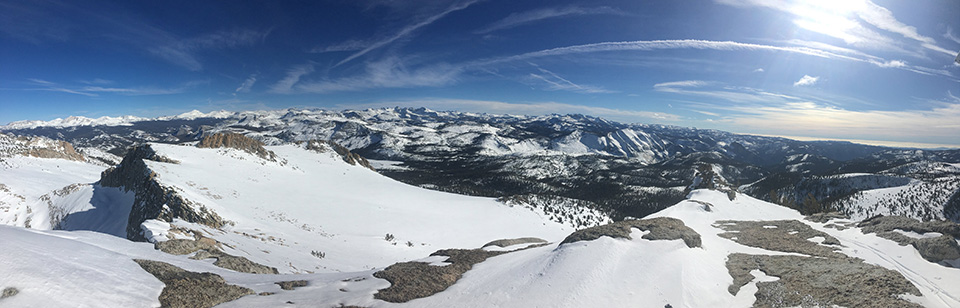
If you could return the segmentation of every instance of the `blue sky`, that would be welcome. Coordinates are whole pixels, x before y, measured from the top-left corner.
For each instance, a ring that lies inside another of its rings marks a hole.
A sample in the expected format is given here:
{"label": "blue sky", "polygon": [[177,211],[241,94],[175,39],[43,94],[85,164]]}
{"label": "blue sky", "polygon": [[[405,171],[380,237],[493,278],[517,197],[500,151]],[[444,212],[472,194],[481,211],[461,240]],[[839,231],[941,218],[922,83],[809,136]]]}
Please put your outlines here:
{"label": "blue sky", "polygon": [[960,0],[878,1],[777,1],[755,0],[678,1],[345,1],[92,1],[0,0],[0,124],[20,120],[46,120],[74,115],[90,117],[132,115],[152,117],[192,111],[281,109],[292,107],[350,108],[423,106],[439,110],[521,114],[584,113],[623,122],[652,123],[720,129],[733,132],[818,139],[865,140],[870,143],[960,145],[960,65],[953,62],[960,48]]}

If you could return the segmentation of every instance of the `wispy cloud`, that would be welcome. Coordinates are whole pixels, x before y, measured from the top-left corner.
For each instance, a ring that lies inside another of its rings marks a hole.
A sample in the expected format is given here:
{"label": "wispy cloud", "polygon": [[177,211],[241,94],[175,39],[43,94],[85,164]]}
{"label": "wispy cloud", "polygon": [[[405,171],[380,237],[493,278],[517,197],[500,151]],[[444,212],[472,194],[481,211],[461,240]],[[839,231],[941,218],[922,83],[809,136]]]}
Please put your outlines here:
{"label": "wispy cloud", "polygon": [[441,86],[454,83],[462,72],[462,68],[441,63],[432,64],[412,69],[406,67],[401,59],[396,57],[389,57],[379,61],[367,62],[364,73],[354,76],[330,80],[312,81],[290,84],[292,91],[300,93],[323,93],[343,91],[351,91],[380,88],[399,88]]}
{"label": "wispy cloud", "polygon": [[185,68],[192,71],[198,71],[202,69],[202,65],[197,54],[199,51],[242,47],[249,46],[262,42],[271,31],[265,30],[235,29],[235,30],[215,32],[189,39],[181,40],[169,40],[164,44],[159,44],[146,47],[149,52],[167,61]]}
{"label": "wispy cloud", "polygon": [[898,68],[926,75],[939,75],[953,78],[952,72],[917,66],[901,66],[891,65],[891,62],[882,58],[861,53],[845,54],[827,50],[804,46],[779,46],[728,41],[688,40],[682,40],[625,41],[619,42],[607,42],[561,47],[537,51],[511,56],[480,60],[468,64],[468,66],[485,66],[498,63],[529,60],[535,58],[573,54],[604,52],[645,51],[680,49],[692,49],[730,51],[764,51],[793,53],[823,58],[867,63],[886,68]]}
{"label": "wispy cloud", "polygon": [[762,73],[766,71],[762,68],[758,68],[752,71],[755,73]]}
{"label": "wispy cloud", "polygon": [[819,81],[819,77],[810,76],[808,75],[804,75],[801,79],[793,83],[794,88],[795,87],[806,86],[810,86],[814,85]]}
{"label": "wispy cloud", "polygon": [[[897,37],[904,38],[918,44],[912,44],[927,50],[948,54],[953,53],[939,46],[933,38],[920,34],[916,28],[903,23],[896,18],[891,11],[871,1],[867,0],[832,1],[828,0],[810,1],[806,0],[792,1],[748,0],[715,0],[720,3],[743,7],[765,7],[785,12],[794,16],[793,23],[799,28],[840,39],[850,46],[896,51],[921,56],[914,52],[903,49],[902,45]],[[885,31],[886,34],[875,31],[863,24]]]}
{"label": "wispy cloud", "polygon": [[541,20],[566,16],[589,15],[605,14],[618,15],[624,15],[622,11],[608,7],[585,8],[576,6],[570,6],[566,7],[559,7],[543,8],[525,12],[513,13],[505,18],[495,22],[482,29],[475,31],[476,34],[485,34],[491,32],[512,28],[525,24]]}
{"label": "wispy cloud", "polygon": [[270,87],[270,91],[276,93],[293,93],[293,86],[299,82],[302,76],[309,74],[314,72],[314,63],[307,63],[305,64],[297,65],[287,70],[285,77]]}
{"label": "wispy cloud", "polygon": [[80,95],[91,97],[96,97],[102,94],[112,94],[133,96],[154,95],[164,95],[181,93],[200,84],[206,83],[206,81],[197,81],[185,83],[177,87],[171,88],[145,87],[135,87],[131,88],[117,87],[87,86],[65,85],[40,79],[31,78],[27,80],[29,84],[35,87],[25,88],[21,90],[36,91],[44,91],[59,92]]}
{"label": "wispy cloud", "polygon": [[799,98],[785,94],[773,93],[749,87],[736,87],[723,84],[719,82],[695,80],[679,81],[658,83],[653,86],[654,90],[660,92],[699,96],[739,103],[759,103],[782,102],[790,102],[799,100]]}
{"label": "wispy cloud", "polygon": [[954,34],[952,27],[947,26],[949,27],[946,27],[946,32],[942,36],[958,44],[960,44],[960,36],[959,38],[955,32]]}
{"label": "wispy cloud", "polygon": [[535,65],[536,69],[542,74],[530,73],[529,76],[534,79],[543,82],[548,85],[547,89],[554,91],[568,91],[580,93],[594,94],[599,93],[615,93],[615,91],[608,90],[600,87],[576,84],[564,78],[553,72]]}
{"label": "wispy cloud", "polygon": [[234,92],[234,96],[238,93],[243,93],[250,92],[250,90],[257,80],[257,74],[251,74]]}
{"label": "wispy cloud", "polygon": [[556,114],[583,114],[602,117],[623,122],[671,123],[681,120],[680,116],[668,113],[608,108],[553,102],[515,103],[496,101],[430,98],[420,99],[400,100],[358,105],[354,104],[338,106],[344,108],[405,107],[425,107],[440,110],[454,110],[470,112],[497,114],[539,115]]}
{"label": "wispy cloud", "polygon": [[329,45],[323,46],[318,46],[311,49],[307,52],[314,53],[338,52],[345,51],[355,51],[362,50],[372,45],[372,43],[364,41],[356,40],[349,40],[336,44]]}
{"label": "wispy cloud", "polygon": [[337,63],[335,66],[341,65],[359,57],[371,51],[387,45],[399,39],[410,36],[415,31],[423,27],[427,26],[453,12],[462,10],[479,1],[480,0],[473,0],[456,4],[437,14],[428,17],[413,24],[406,26],[396,33],[385,38],[372,42],[367,46]]}

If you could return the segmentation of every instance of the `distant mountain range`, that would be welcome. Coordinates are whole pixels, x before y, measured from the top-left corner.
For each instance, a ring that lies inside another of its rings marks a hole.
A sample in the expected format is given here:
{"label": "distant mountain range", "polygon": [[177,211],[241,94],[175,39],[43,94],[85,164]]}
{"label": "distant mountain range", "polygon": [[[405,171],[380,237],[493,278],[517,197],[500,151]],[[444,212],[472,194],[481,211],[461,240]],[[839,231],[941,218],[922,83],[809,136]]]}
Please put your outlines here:
{"label": "distant mountain range", "polygon": [[711,170],[716,183],[761,199],[786,205],[808,212],[835,209],[860,219],[879,214],[900,214],[926,220],[937,219],[960,220],[960,150],[925,150],[892,148],[831,141],[804,142],[782,138],[733,134],[728,132],[661,125],[625,124],[583,115],[517,116],[435,111],[423,108],[387,108],[338,111],[302,109],[236,112],[189,112],[181,115],[148,119],[127,116],[93,119],[78,117],[48,121],[19,121],[3,127],[0,131],[21,135],[40,136],[67,141],[80,148],[123,156],[131,145],[147,142],[174,143],[194,141],[216,132],[234,132],[274,145],[317,139],[331,140],[366,158],[384,175],[421,187],[478,196],[503,197],[530,195],[586,201],[614,218],[643,217],[682,200],[705,170]]}

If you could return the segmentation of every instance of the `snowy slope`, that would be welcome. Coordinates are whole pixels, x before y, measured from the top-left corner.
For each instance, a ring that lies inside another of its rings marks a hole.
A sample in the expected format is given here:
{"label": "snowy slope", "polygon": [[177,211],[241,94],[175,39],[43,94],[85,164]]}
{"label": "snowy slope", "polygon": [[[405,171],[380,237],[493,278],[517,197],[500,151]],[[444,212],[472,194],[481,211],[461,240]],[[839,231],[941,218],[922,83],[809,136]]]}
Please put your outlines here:
{"label": "snowy slope", "polygon": [[0,224],[47,230],[58,228],[69,230],[93,230],[122,236],[132,201],[132,195],[126,194],[115,188],[107,188],[94,184],[99,178],[104,166],[91,163],[64,159],[17,156],[0,158]]}
{"label": "snowy slope", "polygon": [[[702,236],[702,248],[690,248],[680,240],[647,240],[640,237],[648,231],[632,230],[632,240],[603,237],[595,240],[545,246],[494,256],[474,266],[456,284],[435,295],[399,304],[373,299],[377,291],[391,284],[372,275],[378,269],[339,273],[268,275],[242,274],[212,266],[209,262],[192,260],[159,252],[146,243],[132,243],[119,238],[91,232],[38,231],[0,225],[0,276],[0,287],[18,287],[20,294],[0,301],[5,307],[50,306],[98,307],[107,306],[158,306],[156,299],[163,286],[129,259],[138,258],[167,262],[191,271],[219,273],[229,283],[251,288],[256,292],[274,292],[268,296],[251,295],[220,305],[224,307],[336,307],[342,305],[356,305],[366,307],[657,307],[751,307],[755,302],[756,282],[780,280],[754,269],[754,280],[732,295],[727,288],[734,282],[725,266],[729,253],[744,253],[762,255],[801,255],[745,246],[720,236],[717,220],[794,220],[839,239],[839,252],[900,273],[921,292],[922,296],[905,295],[900,297],[926,307],[957,307],[960,303],[960,269],[950,268],[923,260],[912,247],[899,245],[871,234],[864,235],[857,227],[841,230],[805,220],[795,211],[738,194],[732,202],[725,193],[698,189],[690,194],[691,198],[652,216],[678,218]],[[274,281],[307,280],[307,286],[288,291],[279,289]],[[443,266],[434,257],[421,260]],[[847,221],[833,219],[830,224],[841,224]]]}
{"label": "snowy slope", "polygon": [[[312,272],[353,271],[388,265],[400,261],[419,258],[441,248],[477,247],[493,239],[530,236],[558,241],[574,228],[550,221],[546,216],[522,207],[510,207],[491,198],[470,197],[439,192],[402,184],[363,167],[346,164],[336,153],[318,153],[293,145],[266,147],[281,159],[270,161],[239,150],[227,148],[203,149],[190,146],[153,144],[152,148],[161,156],[176,160],[177,164],[145,161],[161,185],[175,187],[181,196],[210,210],[232,223],[219,230],[178,221],[173,225],[191,229],[204,229],[214,238],[228,245],[226,251],[287,272]],[[153,223],[151,232],[161,235],[164,225]],[[312,255],[315,251],[324,253],[323,259]]]}

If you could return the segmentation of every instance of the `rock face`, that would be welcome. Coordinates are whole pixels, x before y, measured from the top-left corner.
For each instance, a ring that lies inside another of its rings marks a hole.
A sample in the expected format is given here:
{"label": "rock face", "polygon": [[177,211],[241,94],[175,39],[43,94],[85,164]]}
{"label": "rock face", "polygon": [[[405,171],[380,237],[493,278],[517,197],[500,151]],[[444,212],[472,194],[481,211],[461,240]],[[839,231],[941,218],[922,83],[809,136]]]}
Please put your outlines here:
{"label": "rock face", "polygon": [[373,298],[395,303],[401,303],[416,299],[430,296],[446,289],[458,281],[464,273],[471,269],[473,265],[482,262],[490,257],[502,254],[507,252],[489,251],[478,249],[469,250],[459,249],[449,249],[435,252],[430,256],[445,256],[449,257],[446,261],[450,265],[436,266],[420,262],[405,262],[395,264],[373,274],[374,277],[387,280],[391,283],[390,287],[379,290]]}
{"label": "rock face", "polygon": [[920,291],[899,273],[879,266],[864,263],[859,260],[850,258],[826,258],[795,256],[752,255],[736,253],[729,256],[726,265],[735,282],[727,290],[735,296],[739,289],[755,278],[749,271],[756,270],[763,271],[766,275],[780,277],[777,281],[758,282],[755,307],[831,307],[835,306],[850,307],[923,307],[899,298],[901,294],[921,295]]}
{"label": "rock face", "polygon": [[345,162],[351,165],[359,165],[372,170],[376,171],[372,166],[367,159],[351,151],[345,147],[333,141],[327,140],[310,140],[305,143],[305,149],[322,153],[331,150],[340,155]]}
{"label": "rock face", "polygon": [[85,157],[76,151],[72,144],[68,142],[60,140],[55,140],[44,137],[36,137],[18,136],[10,134],[0,134],[0,157],[19,155],[43,158],[51,158],[64,159],[78,161],[86,161]]}
{"label": "rock face", "polygon": [[212,258],[218,259],[213,264],[219,267],[245,273],[260,274],[279,274],[276,268],[263,265],[254,262],[244,257],[235,256],[222,252],[219,248],[221,244],[210,238],[200,238],[195,240],[185,239],[174,239],[155,243],[155,248],[164,252],[177,255],[185,255],[197,252],[191,259],[200,260]]}
{"label": "rock face", "polygon": [[[921,222],[911,218],[900,216],[878,216],[862,221],[859,225],[865,233],[875,233],[879,236],[896,242],[902,245],[913,245],[923,258],[931,262],[938,263],[942,261],[950,261],[960,259],[960,246],[957,242],[960,238],[960,224],[947,221],[931,221]],[[907,236],[894,230],[914,232],[921,234],[933,232],[942,233],[937,237],[915,238]]]}
{"label": "rock face", "polygon": [[214,212],[183,197],[179,194],[176,188],[162,185],[155,179],[156,175],[146,164],[143,160],[148,160],[166,163],[177,163],[176,161],[157,155],[149,145],[140,145],[129,150],[119,165],[110,168],[102,172],[100,184],[106,187],[120,187],[127,191],[135,191],[135,199],[128,219],[127,230],[127,238],[136,241],[146,241],[140,228],[141,223],[149,219],[158,219],[166,221],[171,221],[175,218],[216,228],[222,227],[226,222]]}
{"label": "rock face", "polygon": [[221,276],[211,273],[199,273],[187,271],[167,263],[157,261],[134,259],[142,268],[156,277],[166,285],[159,298],[162,307],[178,308],[205,307],[212,307],[222,303],[231,301],[246,295],[254,294],[253,290],[238,286],[227,284]]}
{"label": "rock face", "polygon": [[643,239],[654,240],[673,240],[682,239],[688,247],[692,248],[697,247],[701,247],[701,239],[700,234],[688,227],[679,219],[667,217],[658,217],[656,218],[637,220],[626,220],[591,228],[576,231],[564,239],[560,244],[594,240],[604,236],[630,239],[631,228],[636,228],[645,231],[651,232],[642,236]]}
{"label": "rock face", "polygon": [[276,154],[265,149],[262,142],[245,136],[240,134],[232,133],[216,133],[203,138],[196,146],[200,148],[233,148],[245,151],[267,160],[276,161]]}
{"label": "rock face", "polygon": [[0,299],[11,297],[16,295],[20,292],[17,288],[13,287],[8,287],[3,289],[2,294],[0,294]]}
{"label": "rock face", "polygon": [[714,226],[728,232],[719,234],[720,237],[726,238],[747,246],[785,252],[791,252],[823,257],[847,257],[842,254],[834,251],[839,247],[829,247],[808,240],[816,237],[824,237],[823,244],[837,246],[841,243],[835,238],[825,233],[813,229],[809,226],[796,220],[764,221],[738,221],[720,220]]}

